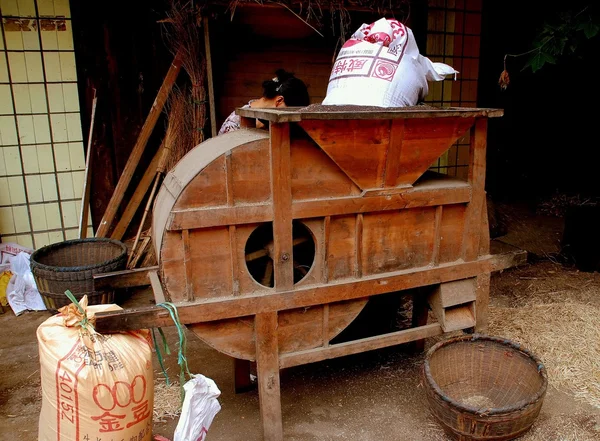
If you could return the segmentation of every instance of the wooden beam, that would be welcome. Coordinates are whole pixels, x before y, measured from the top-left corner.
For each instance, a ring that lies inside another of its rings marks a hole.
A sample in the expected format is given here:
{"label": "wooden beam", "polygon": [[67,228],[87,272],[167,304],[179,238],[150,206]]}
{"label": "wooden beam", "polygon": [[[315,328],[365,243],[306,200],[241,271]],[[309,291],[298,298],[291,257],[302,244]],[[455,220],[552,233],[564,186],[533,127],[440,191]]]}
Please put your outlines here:
{"label": "wooden beam", "polygon": [[203,18],[206,63],[207,81],[208,85],[209,105],[211,128],[211,136],[213,137],[217,136],[216,112],[215,109],[215,98],[213,80],[213,76],[212,61],[210,41],[209,23],[208,16]]}
{"label": "wooden beam", "polygon": [[155,154],[150,164],[138,184],[134,193],[130,199],[114,230],[111,235],[111,239],[121,240],[125,234],[143,199],[155,179],[161,157],[164,150],[164,139],[159,148]]}
{"label": "wooden beam", "polygon": [[[497,271],[515,266],[522,262],[524,253],[519,252],[496,256],[484,256],[473,262],[455,262],[442,264],[437,267],[423,267],[366,277],[357,281],[341,281],[315,287],[303,287],[277,293],[236,296],[198,300],[192,303],[177,304],[181,323],[190,324],[253,315],[260,313],[314,306],[334,302],[357,299],[380,294],[473,277],[484,273]],[[169,326],[173,324],[167,311],[150,307],[102,313],[97,313],[96,329],[100,332],[137,329],[142,329],[154,326]]]}
{"label": "wooden beam", "polygon": [[166,299],[165,300],[165,296],[160,279],[158,275],[157,271],[151,271],[147,274],[154,293],[156,304],[164,303]]}
{"label": "wooden beam", "polygon": [[387,154],[384,172],[385,173],[383,181],[385,187],[394,187],[400,174],[400,162],[402,146],[404,137],[405,121],[403,120],[391,120],[390,139],[390,146]]}
{"label": "wooden beam", "polygon": [[[384,195],[368,197],[357,196],[334,199],[324,199],[292,202],[292,219],[302,219],[350,214],[395,210],[417,207],[422,207],[464,203],[469,202],[471,198],[471,190],[468,184],[457,185],[452,186],[445,190],[422,188],[418,186],[398,194]],[[223,225],[233,225],[268,222],[273,220],[271,204],[257,204],[244,206],[200,209],[175,210],[171,212],[170,219],[167,226],[167,230],[180,230],[194,228],[205,228]]]}
{"label": "wooden beam", "polygon": [[276,291],[283,291],[290,290],[294,284],[293,261],[292,214],[290,137],[289,124],[270,124],[270,174],[272,202],[273,236],[274,243],[273,250],[274,278]]}
{"label": "wooden beam", "polygon": [[116,289],[145,286],[150,285],[150,281],[148,278],[148,274],[153,271],[155,272],[159,270],[159,266],[154,266],[152,267],[142,268],[97,274],[93,276],[95,290]]}
{"label": "wooden beam", "polygon": [[179,52],[175,57],[164,79],[160,89],[143,126],[122,173],[96,233],[96,237],[107,237],[118,210],[127,190],[158,119],[161,113],[177,77],[181,69],[181,60],[182,56]]}
{"label": "wooden beam", "polygon": [[464,260],[469,261],[476,259],[479,253],[480,240],[483,234],[483,224],[482,211],[485,207],[485,189],[486,163],[487,123],[487,119],[478,119],[471,130],[470,137],[470,153],[468,181],[471,185],[472,191],[472,198],[466,209],[462,251]]}
{"label": "wooden beam", "polygon": [[277,330],[278,324],[277,312],[269,312],[255,315],[255,334],[258,384],[260,408],[264,437],[264,441],[283,441],[282,417],[280,396],[279,355]]}
{"label": "wooden beam", "polygon": [[398,119],[457,117],[489,117],[499,117],[503,115],[503,109],[469,108],[443,108],[423,107],[423,109],[408,108],[379,110],[364,110],[358,105],[356,109],[336,110],[334,106],[324,106],[328,109],[313,110],[299,107],[280,109],[256,108],[236,108],[236,113],[243,117],[266,120],[275,123],[298,122],[305,120],[353,120]]}
{"label": "wooden beam", "polygon": [[352,341],[329,346],[316,348],[294,353],[287,353],[280,356],[280,366],[282,369],[305,364],[317,362],[338,357],[355,354],[424,339],[442,334],[443,332],[440,325],[437,323],[432,324],[391,333],[376,336]]}
{"label": "wooden beam", "polygon": [[95,118],[97,102],[96,90],[94,88],[94,93],[88,140],[86,155],[86,161],[84,177],[84,184],[80,214],[79,231],[79,238],[83,239],[87,237],[89,205],[91,186],[91,181],[92,175],[91,171],[92,161],[92,147],[93,133]]}

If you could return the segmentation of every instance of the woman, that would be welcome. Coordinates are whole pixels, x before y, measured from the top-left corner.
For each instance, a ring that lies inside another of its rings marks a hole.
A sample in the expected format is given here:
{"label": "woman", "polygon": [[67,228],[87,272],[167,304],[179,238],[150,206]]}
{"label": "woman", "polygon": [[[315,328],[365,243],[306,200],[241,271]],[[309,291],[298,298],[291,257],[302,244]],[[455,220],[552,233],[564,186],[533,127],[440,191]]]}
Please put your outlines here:
{"label": "woman", "polygon": [[[278,69],[273,79],[263,82],[263,97],[251,101],[242,108],[266,108],[291,107],[303,107],[309,105],[309,96],[306,86],[303,81],[295,77],[293,73],[289,73],[282,69]],[[240,129],[240,117],[233,111],[223,124],[218,134],[220,135]]]}

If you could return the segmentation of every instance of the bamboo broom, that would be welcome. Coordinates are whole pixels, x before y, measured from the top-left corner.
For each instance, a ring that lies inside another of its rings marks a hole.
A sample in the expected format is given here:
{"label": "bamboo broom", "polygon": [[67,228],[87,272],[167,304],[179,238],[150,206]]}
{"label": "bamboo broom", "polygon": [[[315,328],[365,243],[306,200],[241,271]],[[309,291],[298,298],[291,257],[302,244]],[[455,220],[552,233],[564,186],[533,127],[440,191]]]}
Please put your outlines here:
{"label": "bamboo broom", "polygon": [[128,261],[127,266],[130,270],[139,259],[135,258],[136,254],[136,250],[148,215],[151,209],[161,179],[165,173],[169,170],[193,147],[189,125],[189,116],[188,97],[185,93],[178,89],[173,89],[168,105],[168,120],[166,132],[163,142],[164,147],[158,163],[157,170],[150,195],[147,201],[141,221],[132,248]]}

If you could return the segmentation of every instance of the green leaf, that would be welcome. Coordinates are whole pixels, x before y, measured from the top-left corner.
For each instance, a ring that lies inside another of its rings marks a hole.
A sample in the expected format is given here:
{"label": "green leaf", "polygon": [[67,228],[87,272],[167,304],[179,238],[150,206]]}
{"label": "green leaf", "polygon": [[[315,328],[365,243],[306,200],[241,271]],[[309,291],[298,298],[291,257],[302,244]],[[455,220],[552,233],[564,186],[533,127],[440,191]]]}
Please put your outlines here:
{"label": "green leaf", "polygon": [[600,29],[600,25],[596,24],[591,21],[590,21],[586,23],[585,23],[582,30],[583,30],[586,37],[586,38],[590,39],[596,36],[598,33]]}
{"label": "green leaf", "polygon": [[543,52],[540,50],[531,57],[525,65],[523,69],[530,67],[534,73],[538,71],[543,67],[545,63],[555,64],[556,61],[554,57],[547,53]]}

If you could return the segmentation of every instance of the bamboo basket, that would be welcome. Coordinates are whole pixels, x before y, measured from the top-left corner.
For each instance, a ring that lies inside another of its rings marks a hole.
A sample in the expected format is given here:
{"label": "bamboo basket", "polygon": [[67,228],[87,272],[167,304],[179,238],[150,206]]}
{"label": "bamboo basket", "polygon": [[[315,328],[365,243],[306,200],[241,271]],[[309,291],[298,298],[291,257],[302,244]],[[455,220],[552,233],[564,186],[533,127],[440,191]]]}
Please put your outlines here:
{"label": "bamboo basket", "polygon": [[31,257],[31,268],[39,291],[47,308],[51,311],[55,311],[61,307],[70,303],[64,292],[69,289],[79,301],[86,294],[90,304],[105,304],[114,302],[114,291],[94,291],[93,275],[108,272],[121,270],[125,268],[127,256],[127,248],[123,243],[115,240],[102,238],[90,238],[88,239],[72,240],[46,246],[34,252]]}
{"label": "bamboo basket", "polygon": [[462,441],[487,440],[501,441],[514,439],[527,431],[538,417],[547,388],[547,374],[544,366],[538,358],[517,344],[505,339],[478,335],[467,335],[441,342],[432,347],[427,355],[424,366],[425,385],[429,407],[434,417],[452,439]]}

